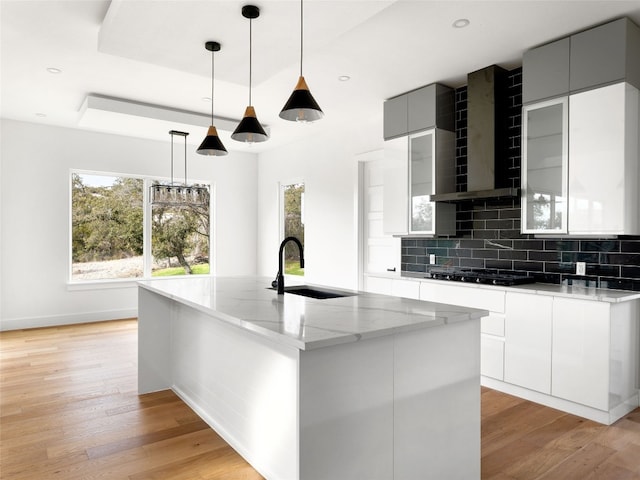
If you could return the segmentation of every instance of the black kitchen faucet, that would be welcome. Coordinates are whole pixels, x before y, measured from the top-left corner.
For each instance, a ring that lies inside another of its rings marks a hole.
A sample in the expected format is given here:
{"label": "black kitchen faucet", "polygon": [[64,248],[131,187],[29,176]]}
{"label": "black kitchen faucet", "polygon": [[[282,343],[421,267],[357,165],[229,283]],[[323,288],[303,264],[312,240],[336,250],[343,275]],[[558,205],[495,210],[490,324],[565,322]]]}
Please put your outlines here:
{"label": "black kitchen faucet", "polygon": [[295,237],[289,236],[284,239],[281,243],[279,248],[278,261],[279,268],[277,274],[276,279],[272,284],[273,287],[277,287],[277,294],[284,294],[284,286],[283,263],[284,249],[286,244],[290,241],[292,241],[298,245],[299,251],[299,260],[300,268],[304,268],[304,256],[302,243]]}

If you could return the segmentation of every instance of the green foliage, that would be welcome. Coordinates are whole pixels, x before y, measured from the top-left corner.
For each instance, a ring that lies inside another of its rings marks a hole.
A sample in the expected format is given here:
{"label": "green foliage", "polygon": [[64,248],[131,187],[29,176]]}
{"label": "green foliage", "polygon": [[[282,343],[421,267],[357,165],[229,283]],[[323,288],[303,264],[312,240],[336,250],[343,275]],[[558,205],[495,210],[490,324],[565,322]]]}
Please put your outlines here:
{"label": "green foliage", "polygon": [[[296,237],[304,245],[304,235],[303,212],[302,213],[305,184],[293,184],[284,186],[284,237],[292,236]],[[285,259],[289,260],[298,259],[299,254],[297,246],[290,242],[285,248]]]}
{"label": "green foliage", "polygon": [[303,276],[304,274],[304,269],[300,268],[298,260],[294,260],[285,260],[285,274]]}
{"label": "green foliage", "polygon": [[80,175],[72,174],[72,249],[74,262],[103,261],[141,255],[143,250],[143,183],[142,179],[126,178],[117,178],[112,186],[85,186]]}
{"label": "green foliage", "polygon": [[193,274],[190,258],[209,258],[209,241],[210,219],[209,206],[185,205],[179,207],[169,206],[171,207],[154,206],[152,216],[152,256],[157,259],[167,259],[176,258],[180,264],[185,274]]}
{"label": "green foliage", "polygon": [[[144,223],[143,190],[144,183],[142,179],[114,177],[112,185],[104,186],[96,186],[84,185],[82,175],[72,174],[72,252],[73,262],[105,261],[142,255]],[[177,258],[182,273],[175,274],[208,273],[210,218],[208,204],[204,206],[189,205],[178,207],[162,207],[154,206],[152,210],[152,255],[158,260]],[[194,263],[199,265],[192,267]]]}
{"label": "green foliage", "polygon": [[[151,276],[157,277],[170,276],[181,275],[185,275],[185,271],[184,267],[172,267],[170,268],[160,269],[153,272]],[[191,267],[193,274],[209,274],[210,270],[209,264],[198,264]]]}

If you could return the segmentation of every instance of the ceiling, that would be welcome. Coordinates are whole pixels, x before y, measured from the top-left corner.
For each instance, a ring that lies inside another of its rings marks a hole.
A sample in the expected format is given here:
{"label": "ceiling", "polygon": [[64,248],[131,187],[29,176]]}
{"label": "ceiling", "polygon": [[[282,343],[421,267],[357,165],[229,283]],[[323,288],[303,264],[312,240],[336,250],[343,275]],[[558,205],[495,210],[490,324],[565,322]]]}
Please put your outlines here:
{"label": "ceiling", "polygon": [[[529,48],[615,18],[626,15],[640,25],[640,1],[534,1],[304,0],[304,75],[326,118],[303,126],[277,117],[296,82],[300,67],[300,3],[296,0],[261,0],[252,3],[260,7],[261,16],[253,21],[253,101],[259,120],[269,128],[271,138],[263,144],[245,145],[228,138],[248,103],[249,67],[249,21],[241,16],[241,6],[250,2],[206,0],[64,0],[0,0],[1,44],[1,112],[2,118],[165,140],[169,140],[168,129],[188,130],[190,143],[199,144],[210,122],[211,53],[204,48],[205,41],[216,40],[223,46],[215,55],[215,121],[227,150],[260,152],[316,134],[344,128],[361,119],[379,124],[382,136],[382,102],[387,98],[436,81],[455,87],[466,84],[466,74],[494,63],[510,69],[520,65],[523,52]],[[454,28],[452,23],[464,17],[471,22],[466,28]],[[58,68],[61,73],[50,73],[47,68]],[[349,81],[338,80],[343,74],[350,77]]]}

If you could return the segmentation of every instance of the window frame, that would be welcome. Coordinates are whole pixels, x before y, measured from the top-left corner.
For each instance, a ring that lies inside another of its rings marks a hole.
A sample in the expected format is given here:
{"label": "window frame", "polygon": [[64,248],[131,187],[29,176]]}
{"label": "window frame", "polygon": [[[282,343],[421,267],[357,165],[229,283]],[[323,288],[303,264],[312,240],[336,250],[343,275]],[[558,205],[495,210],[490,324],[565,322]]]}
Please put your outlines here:
{"label": "window frame", "polygon": [[[169,177],[110,172],[81,169],[70,169],[68,176],[69,185],[68,198],[68,227],[67,290],[82,290],[106,288],[112,288],[135,287],[139,281],[184,278],[189,275],[176,275],[164,277],[152,277],[152,206],[149,200],[149,190],[154,181],[170,182]],[[73,174],[141,179],[143,183],[143,273],[141,277],[126,278],[88,279],[73,280]],[[215,186],[214,182],[190,179],[190,183],[202,184],[208,186],[210,194],[209,199],[209,274],[197,274],[198,277],[215,276],[214,234],[215,216],[214,206]]]}

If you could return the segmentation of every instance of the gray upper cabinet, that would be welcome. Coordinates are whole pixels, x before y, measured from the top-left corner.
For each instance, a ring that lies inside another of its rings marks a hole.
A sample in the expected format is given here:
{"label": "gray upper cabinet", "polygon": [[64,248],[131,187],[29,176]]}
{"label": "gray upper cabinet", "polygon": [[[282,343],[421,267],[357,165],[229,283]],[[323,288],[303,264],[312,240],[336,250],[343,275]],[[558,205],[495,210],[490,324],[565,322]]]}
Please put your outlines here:
{"label": "gray upper cabinet", "polygon": [[454,107],[455,95],[453,89],[440,84],[431,84],[390,99],[384,102],[384,122],[383,135],[386,140],[433,128],[438,128],[450,131],[455,131],[454,116]]}
{"label": "gray upper cabinet", "polygon": [[570,77],[570,91],[575,92],[621,81],[624,81],[640,89],[640,29],[627,18],[623,18],[571,36]]}
{"label": "gray upper cabinet", "polygon": [[523,100],[524,104],[548,98],[567,95],[569,91],[569,72],[570,38],[565,38],[525,52],[523,59],[523,83],[526,87],[523,91]]}
{"label": "gray upper cabinet", "polygon": [[388,100],[384,102],[384,140],[401,136],[407,135],[408,129],[408,99],[406,94]]}
{"label": "gray upper cabinet", "polygon": [[640,89],[640,28],[627,18],[622,18],[529,50],[523,56],[523,104],[526,104],[579,92],[623,81]]}

